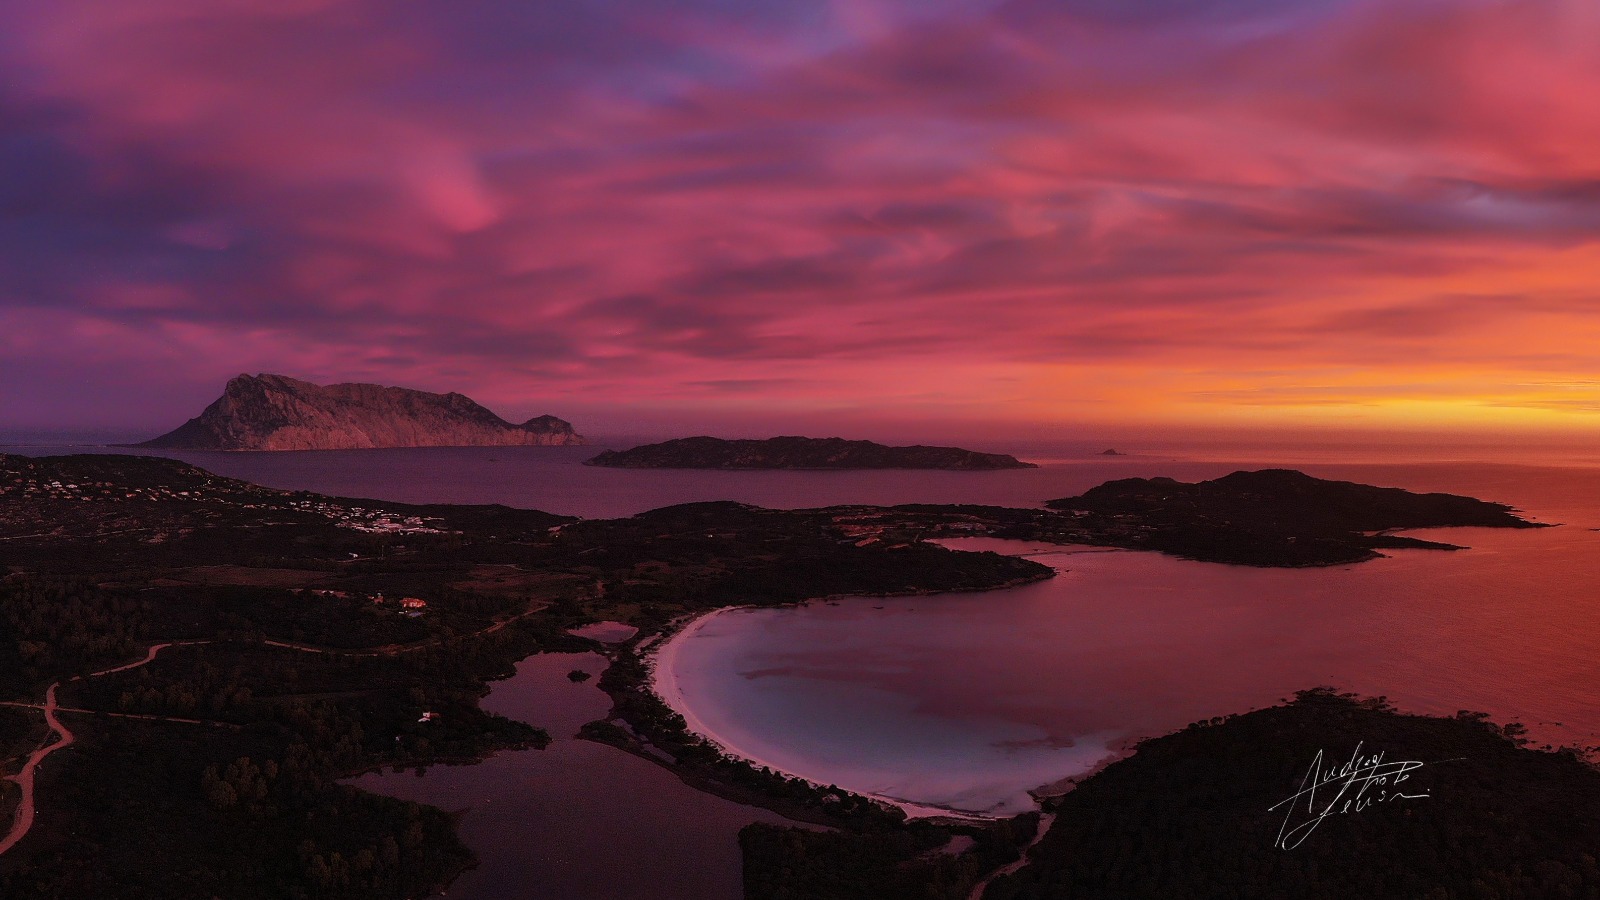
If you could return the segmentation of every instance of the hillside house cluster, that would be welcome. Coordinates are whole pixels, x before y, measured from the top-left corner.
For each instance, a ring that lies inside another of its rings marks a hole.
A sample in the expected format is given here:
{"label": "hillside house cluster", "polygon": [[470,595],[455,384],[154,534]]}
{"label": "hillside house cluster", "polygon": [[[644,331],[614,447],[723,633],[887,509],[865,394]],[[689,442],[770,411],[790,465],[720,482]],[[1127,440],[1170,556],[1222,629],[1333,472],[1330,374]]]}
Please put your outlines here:
{"label": "hillside house cluster", "polygon": [[380,592],[374,594],[354,593],[345,590],[323,589],[310,589],[306,592],[312,596],[325,599],[349,599],[353,597],[381,608],[394,608],[406,615],[414,617],[421,615],[428,606],[427,600],[415,597],[402,597],[397,599],[390,599]]}

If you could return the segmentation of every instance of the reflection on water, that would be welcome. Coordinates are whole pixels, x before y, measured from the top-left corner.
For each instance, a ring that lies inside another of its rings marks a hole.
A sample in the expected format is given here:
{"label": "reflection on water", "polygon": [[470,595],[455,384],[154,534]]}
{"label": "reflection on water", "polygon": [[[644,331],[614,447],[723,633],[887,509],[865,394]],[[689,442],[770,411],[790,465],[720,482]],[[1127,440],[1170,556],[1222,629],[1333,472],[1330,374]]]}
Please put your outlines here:
{"label": "reflection on water", "polygon": [[593,682],[573,683],[566,674],[577,668],[598,676],[606,661],[597,654],[545,654],[523,660],[514,678],[496,684],[483,705],[488,710],[547,728],[555,739],[547,749],[500,753],[474,766],[432,766],[421,778],[410,772],[365,775],[350,782],[368,790],[464,812],[459,833],[482,863],[450,886],[448,896],[484,900],[536,897],[552,900],[636,900],[643,897],[689,900],[737,900],[743,896],[737,831],[752,821],[786,822],[775,814],[726,801],[689,788],[663,768],[608,746],[570,739],[583,723],[607,715],[611,701]]}
{"label": "reflection on water", "polygon": [[[1081,492],[1111,478],[1163,475],[1188,480],[1289,463],[1313,475],[1504,501],[1563,528],[1534,531],[1435,531],[1425,535],[1473,546],[1463,554],[1404,550],[1385,560],[1328,570],[1253,570],[1122,552],[1038,557],[1066,571],[1054,581],[994,594],[874,601],[729,615],[685,645],[679,664],[694,711],[734,746],[819,780],[914,799],[976,807],[1020,802],[1021,790],[1077,770],[1108,745],[1275,701],[1317,683],[1387,696],[1409,710],[1444,713],[1471,707],[1527,723],[1536,737],[1558,743],[1600,743],[1600,553],[1600,476],[1590,451],[1551,457],[1570,467],[1438,462],[1433,448],[1172,446],[1164,450],[1117,444],[1140,455],[1102,459],[1089,446],[985,447],[1047,463],[1039,469],[986,472],[715,472],[596,469],[580,463],[602,447],[433,449],[298,453],[173,453],[222,474],[283,488],[420,503],[500,503],[590,517],[627,515],[673,503],[730,499],[785,509],[845,503],[967,502],[1025,506]],[[361,782],[468,813],[462,831],[486,864],[463,878],[451,896],[662,897],[661,884],[682,887],[683,896],[738,897],[737,826],[765,814],[692,792],[660,768],[608,747],[560,739],[549,750],[502,754],[477,767],[435,768],[426,776],[370,776]],[[517,717],[565,734],[606,708],[598,688],[565,680],[571,662],[543,656],[523,664],[533,674],[496,687],[489,704],[529,703]],[[1505,447],[1482,455],[1514,460]],[[73,452],[32,446],[27,453]]]}
{"label": "reflection on water", "polygon": [[1463,708],[1487,710],[1499,721],[1521,720],[1541,743],[1600,745],[1600,592],[1600,535],[1591,530],[1600,509],[1600,476],[1589,470],[1423,468],[1417,471],[1348,467],[1317,474],[1506,498],[1541,520],[1575,523],[1536,531],[1453,529],[1428,531],[1427,536],[1472,547],[1463,552],[1401,551],[1386,559],[1329,569],[1273,570],[1198,563],[1138,552],[1061,553],[1060,549],[981,539],[951,542],[963,548],[1034,552],[1062,573],[1052,581],[999,592],[723,613],[681,642],[673,668],[693,716],[730,749],[823,783],[971,810],[1014,811],[1027,803],[1025,790],[1091,766],[1111,745],[1169,731],[1195,720],[1269,705],[1301,689],[1321,684],[1389,698],[1405,710],[1449,714]]}

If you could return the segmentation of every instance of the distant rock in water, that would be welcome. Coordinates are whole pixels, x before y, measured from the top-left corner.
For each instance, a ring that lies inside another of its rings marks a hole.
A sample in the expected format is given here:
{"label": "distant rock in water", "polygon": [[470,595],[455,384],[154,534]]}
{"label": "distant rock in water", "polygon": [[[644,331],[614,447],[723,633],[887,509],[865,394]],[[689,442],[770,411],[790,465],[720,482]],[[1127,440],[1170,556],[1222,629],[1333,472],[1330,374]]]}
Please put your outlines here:
{"label": "distant rock in water", "polygon": [[241,375],[229,381],[222,396],[199,415],[172,432],[134,446],[146,448],[212,450],[319,450],[451,446],[570,445],[587,443],[568,422],[546,414],[515,425],[459,393],[438,394],[402,388],[358,383],[322,386],[278,375],[264,374],[255,376]]}
{"label": "distant rock in water", "polygon": [[1119,456],[1126,455],[1113,448],[1109,448],[1103,451],[1102,451],[1100,455],[1107,456]]}
{"label": "distant rock in water", "polygon": [[587,465],[627,468],[726,469],[910,469],[989,470],[1037,467],[1008,455],[985,453],[950,447],[920,446],[892,447],[869,441],[850,441],[839,438],[820,439],[790,436],[756,440],[727,440],[709,437],[693,437],[645,445],[622,451],[606,451],[587,461]]}

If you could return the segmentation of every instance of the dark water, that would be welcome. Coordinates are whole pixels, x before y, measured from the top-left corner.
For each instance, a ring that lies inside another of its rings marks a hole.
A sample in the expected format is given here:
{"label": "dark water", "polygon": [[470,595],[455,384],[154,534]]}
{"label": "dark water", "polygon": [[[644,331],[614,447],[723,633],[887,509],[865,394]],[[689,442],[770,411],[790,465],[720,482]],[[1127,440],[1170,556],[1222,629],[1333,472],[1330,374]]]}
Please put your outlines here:
{"label": "dark water", "polygon": [[575,684],[565,676],[577,667],[598,675],[606,662],[598,654],[545,654],[523,660],[514,678],[497,684],[483,705],[492,711],[547,728],[555,739],[547,749],[500,753],[474,766],[436,766],[421,777],[409,772],[366,775],[351,782],[368,790],[464,812],[459,833],[481,860],[481,867],[462,876],[449,888],[448,896],[481,900],[536,897],[551,900],[709,900],[742,898],[737,831],[753,821],[784,822],[780,816],[719,799],[688,787],[663,768],[605,745],[571,739],[583,723],[608,715],[610,699],[590,681]]}

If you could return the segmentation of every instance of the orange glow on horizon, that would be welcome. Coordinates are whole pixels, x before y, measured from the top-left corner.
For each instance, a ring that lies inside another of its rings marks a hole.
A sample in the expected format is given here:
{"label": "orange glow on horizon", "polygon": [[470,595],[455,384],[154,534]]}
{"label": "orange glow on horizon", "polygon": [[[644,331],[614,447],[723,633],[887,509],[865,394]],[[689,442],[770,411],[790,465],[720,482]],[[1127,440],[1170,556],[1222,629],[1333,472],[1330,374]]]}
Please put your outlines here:
{"label": "orange glow on horizon", "polygon": [[716,4],[685,3],[671,13],[631,0],[603,8],[462,0],[471,13],[384,15],[368,0],[290,3],[153,0],[110,13],[102,2],[64,0],[19,11],[0,47],[8,88],[0,118],[0,197],[18,196],[19,228],[0,234],[0,306],[0,425],[181,422],[240,370],[463,392],[510,416],[671,411],[679,418],[788,415],[806,421],[881,419],[1594,432],[1600,419],[1600,181],[1593,155],[1600,142],[1600,18],[1591,0],[1193,4],[876,4],[872,28],[842,13],[757,4],[731,18]]}

